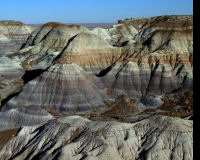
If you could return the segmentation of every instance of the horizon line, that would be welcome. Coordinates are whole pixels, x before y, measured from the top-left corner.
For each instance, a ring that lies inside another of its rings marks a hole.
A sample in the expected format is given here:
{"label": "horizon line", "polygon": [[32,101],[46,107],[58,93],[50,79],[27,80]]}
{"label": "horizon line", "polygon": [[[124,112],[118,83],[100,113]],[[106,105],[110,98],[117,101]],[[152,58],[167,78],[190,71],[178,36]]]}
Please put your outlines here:
{"label": "horizon line", "polygon": [[145,16],[130,17],[122,19],[118,19],[117,21],[101,22],[100,21],[92,22],[71,22],[55,21],[48,21],[44,22],[32,23],[27,23],[22,20],[22,22],[21,20],[11,19],[0,19],[0,21],[18,21],[23,23],[26,24],[45,24],[51,22],[59,22],[65,24],[96,24],[94,23],[99,24],[113,24],[118,23],[119,20],[134,19],[145,18],[149,18],[163,16],[193,16],[193,14],[165,14],[163,15],[154,16],[150,16],[144,17]]}

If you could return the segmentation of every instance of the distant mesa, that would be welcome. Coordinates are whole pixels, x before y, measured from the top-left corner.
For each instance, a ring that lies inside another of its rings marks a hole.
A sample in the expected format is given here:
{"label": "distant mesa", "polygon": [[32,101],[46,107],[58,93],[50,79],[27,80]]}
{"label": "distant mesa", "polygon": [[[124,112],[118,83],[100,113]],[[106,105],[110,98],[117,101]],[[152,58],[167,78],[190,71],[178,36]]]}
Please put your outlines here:
{"label": "distant mesa", "polygon": [[58,22],[49,22],[41,26],[44,27],[50,27],[63,26],[67,26],[65,24]]}

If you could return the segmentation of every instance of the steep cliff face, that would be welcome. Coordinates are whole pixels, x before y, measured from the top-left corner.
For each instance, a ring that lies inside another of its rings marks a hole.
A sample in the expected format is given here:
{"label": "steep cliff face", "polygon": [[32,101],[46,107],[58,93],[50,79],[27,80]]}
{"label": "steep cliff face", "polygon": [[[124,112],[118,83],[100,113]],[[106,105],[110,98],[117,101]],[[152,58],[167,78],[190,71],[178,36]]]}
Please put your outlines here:
{"label": "steep cliff face", "polygon": [[20,49],[23,43],[25,43],[25,42],[27,38],[30,34],[35,28],[24,24],[18,21],[0,21],[0,50],[1,56],[3,55],[7,55],[15,52],[19,49]]}
{"label": "steep cliff face", "polygon": [[65,159],[67,158],[71,160],[88,159],[98,160],[113,159],[121,160],[124,159],[128,160],[143,159],[155,159],[164,160],[170,159],[174,160],[181,159],[193,159],[193,142],[192,144],[193,137],[192,120],[184,120],[177,118],[173,118],[157,116],[146,119],[133,124],[113,122],[97,122],[88,120],[88,119],[77,116],[70,116],[68,117],[64,117],[56,120],[52,120],[45,124],[29,127],[20,128],[16,136],[14,137],[4,145],[0,151],[0,156],[2,160],[13,159]]}

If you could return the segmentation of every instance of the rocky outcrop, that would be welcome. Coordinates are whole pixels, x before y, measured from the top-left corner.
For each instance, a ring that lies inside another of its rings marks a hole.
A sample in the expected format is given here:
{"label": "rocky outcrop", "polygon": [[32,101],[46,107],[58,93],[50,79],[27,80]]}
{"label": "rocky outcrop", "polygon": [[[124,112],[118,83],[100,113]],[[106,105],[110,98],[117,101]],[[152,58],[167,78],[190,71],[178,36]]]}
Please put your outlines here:
{"label": "rocky outcrop", "polygon": [[8,55],[15,52],[19,49],[20,49],[23,43],[25,43],[25,42],[27,38],[35,28],[31,26],[26,25],[18,21],[12,21],[6,20],[8,21],[0,21],[0,50],[1,56],[4,55]]}
{"label": "rocky outcrop", "polygon": [[92,121],[78,116],[69,116],[50,121],[44,124],[30,127],[24,127],[20,128],[16,136],[10,139],[0,150],[0,156],[2,160],[11,159],[67,159],[74,160],[85,159],[102,160],[109,159],[107,160],[115,159],[120,160],[149,159],[168,160],[166,159],[177,160],[193,160],[193,131],[192,127],[193,123],[191,120],[185,120],[177,118],[173,118],[158,116],[152,117],[132,124],[113,122],[115,121],[107,122]]}

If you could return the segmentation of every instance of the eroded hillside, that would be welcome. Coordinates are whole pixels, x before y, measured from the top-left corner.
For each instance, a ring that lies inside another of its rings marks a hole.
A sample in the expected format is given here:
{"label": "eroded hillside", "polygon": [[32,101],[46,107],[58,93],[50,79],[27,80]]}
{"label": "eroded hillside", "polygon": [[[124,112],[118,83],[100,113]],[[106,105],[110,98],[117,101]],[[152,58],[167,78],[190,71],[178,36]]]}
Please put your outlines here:
{"label": "eroded hillside", "polygon": [[[192,137],[192,120],[180,119],[192,115],[193,111],[193,16],[160,16],[156,17],[124,20],[108,29],[98,28],[90,30],[82,26],[72,25],[68,26],[57,22],[49,22],[34,30],[16,52],[0,58],[0,96],[1,100],[0,115],[0,130],[12,129],[24,126],[33,126],[21,128],[19,133],[4,145],[0,151],[1,157],[24,158],[62,159],[67,156],[73,159],[111,159],[112,155],[118,159],[138,159],[158,156],[159,159],[192,159],[192,138],[188,139],[189,149],[177,147],[185,142],[182,134],[188,134]],[[133,129],[126,137],[131,140],[130,144],[117,140],[111,142],[105,141],[104,133],[99,138],[92,138],[86,143],[81,142],[87,140],[81,137],[90,133],[94,126],[111,124],[114,130],[121,130],[114,123],[118,123],[123,131],[125,126],[137,126],[145,121],[149,122],[146,129]],[[73,133],[68,125],[68,120],[74,123],[84,120],[89,122],[84,124],[86,130],[76,126]],[[161,131],[159,127],[151,126],[152,122],[161,126],[168,122],[172,125],[173,133],[168,134],[166,127]],[[166,150],[157,151],[159,144],[174,140],[174,136],[178,141],[169,144]],[[55,133],[65,136],[69,135],[65,143],[62,136],[45,136],[55,131],[55,126],[61,125]],[[149,138],[153,138],[154,144],[147,141],[139,135]],[[56,124],[61,118],[66,119],[66,123]],[[133,145],[137,141],[139,145],[130,149],[129,145]],[[81,143],[82,148],[79,152],[76,145]],[[161,138],[160,132],[170,136]],[[45,138],[56,138],[57,143]],[[121,142],[115,148],[110,147],[115,143]],[[9,154],[5,149],[12,145]],[[103,147],[93,147],[99,144]],[[185,154],[184,158],[178,153]],[[33,148],[37,149],[31,154]],[[74,150],[68,150],[71,146]],[[180,128],[175,127],[180,124]]]}

